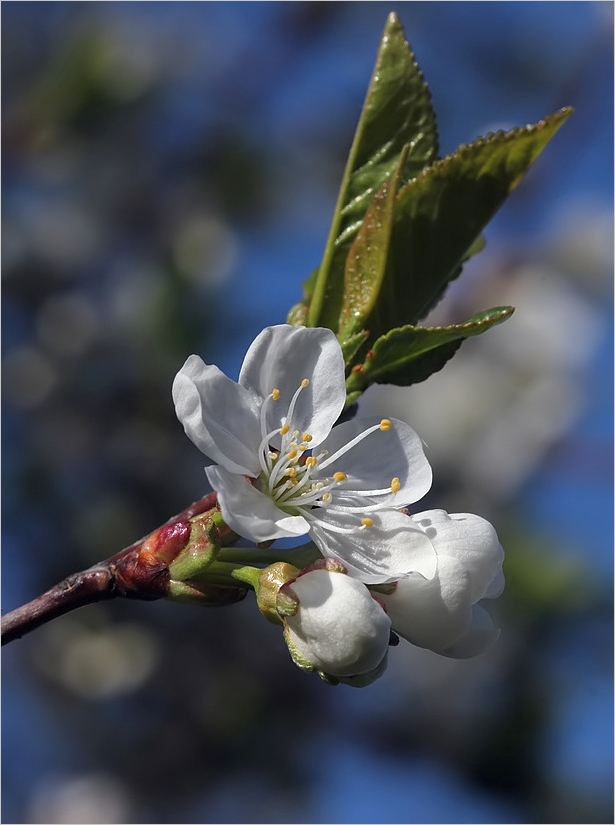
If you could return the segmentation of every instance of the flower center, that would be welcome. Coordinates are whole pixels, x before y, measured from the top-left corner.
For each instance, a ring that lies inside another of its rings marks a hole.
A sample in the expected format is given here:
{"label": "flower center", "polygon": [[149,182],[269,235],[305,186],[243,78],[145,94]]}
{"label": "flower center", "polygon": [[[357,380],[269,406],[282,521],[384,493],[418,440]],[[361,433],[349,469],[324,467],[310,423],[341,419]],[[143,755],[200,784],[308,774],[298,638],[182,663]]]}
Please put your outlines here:
{"label": "flower center", "polygon": [[[310,384],[309,379],[304,378],[292,397],[286,415],[280,417],[280,427],[267,432],[267,411],[270,403],[280,401],[280,391],[275,387],[261,406],[261,442],[259,446],[259,459],[262,471],[258,481],[258,488],[273,500],[277,506],[286,512],[297,514],[316,507],[328,507],[333,501],[333,490],[348,481],[347,474],[339,469],[330,476],[323,473],[326,468],[371,434],[378,431],[387,432],[393,427],[390,420],[382,419],[379,424],[370,427],[345,444],[331,456],[325,449],[315,456],[312,451],[313,436],[308,432],[302,432],[293,426],[293,417],[300,394]],[[399,491],[401,485],[398,478],[393,478],[389,487],[381,490],[363,490],[360,495],[366,496]],[[271,441],[281,435],[281,445],[279,451],[271,448]],[[372,519],[364,518],[360,523],[364,529],[373,525]],[[350,490],[345,490],[345,495],[354,493]]]}

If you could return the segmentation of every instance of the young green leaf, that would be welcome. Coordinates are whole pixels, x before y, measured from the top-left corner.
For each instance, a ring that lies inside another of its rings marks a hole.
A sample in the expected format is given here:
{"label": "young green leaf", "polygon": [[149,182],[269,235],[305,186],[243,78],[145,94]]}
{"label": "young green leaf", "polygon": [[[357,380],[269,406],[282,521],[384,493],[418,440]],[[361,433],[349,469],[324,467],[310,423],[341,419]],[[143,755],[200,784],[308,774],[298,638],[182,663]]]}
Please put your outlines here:
{"label": "young green leaf", "polygon": [[347,367],[352,364],[359,351],[367,340],[368,334],[366,330],[361,330],[353,335],[347,336],[340,342],[345,363]]}
{"label": "young green leaf", "polygon": [[450,281],[459,275],[464,260],[476,251],[475,245],[483,229],[570,113],[572,109],[564,109],[534,125],[488,135],[436,162],[398,191],[386,271],[378,299],[369,317],[364,320],[363,327],[369,329],[373,339],[393,328],[416,323],[437,303]]}
{"label": "young green leaf", "polygon": [[398,168],[401,154],[405,146],[410,145],[402,177],[407,182],[437,158],[437,129],[430,94],[405,38],[402,27],[396,15],[392,12],[388,18],[380,45],[378,56],[345,170],[324,255],[314,287],[307,322],[311,326],[326,326],[337,332],[344,288],[344,267],[348,252],[374,195]]}
{"label": "young green leaf", "polygon": [[355,367],[347,380],[348,403],[352,402],[373,383],[384,383],[407,386],[424,380],[444,366],[466,338],[479,335],[510,317],[515,309],[511,307],[497,307],[477,314],[465,322],[441,327],[419,327],[410,325],[391,330],[376,341],[362,365]]}
{"label": "young green leaf", "polygon": [[400,156],[398,167],[390,179],[386,181],[374,197],[367,211],[346,259],[343,302],[339,320],[340,338],[341,343],[357,331],[365,328],[365,320],[370,314],[378,299],[387,264],[387,256],[393,224],[397,192],[408,152],[406,146]]}

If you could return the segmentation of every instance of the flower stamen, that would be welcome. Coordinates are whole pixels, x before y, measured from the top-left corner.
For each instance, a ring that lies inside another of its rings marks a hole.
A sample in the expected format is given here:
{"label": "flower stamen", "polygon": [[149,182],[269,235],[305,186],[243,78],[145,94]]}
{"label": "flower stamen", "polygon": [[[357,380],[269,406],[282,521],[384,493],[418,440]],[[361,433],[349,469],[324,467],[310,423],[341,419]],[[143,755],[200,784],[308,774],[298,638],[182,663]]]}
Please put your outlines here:
{"label": "flower stamen", "polygon": [[[305,389],[310,383],[308,378],[304,378],[295,392],[291,400],[288,410],[286,418],[284,419],[284,423],[292,420],[295,408],[299,395],[303,389]],[[298,431],[297,434],[298,437]]]}
{"label": "flower stamen", "polygon": [[332,455],[322,462],[321,469],[323,469],[353,448],[359,443],[373,433],[379,431],[386,432],[390,430],[392,426],[392,422],[388,419],[382,419],[380,423],[365,430],[350,441],[345,444]]}
{"label": "flower stamen", "polygon": [[[269,494],[278,506],[290,512],[296,511],[305,516],[314,508],[326,508],[333,504],[332,490],[348,481],[347,473],[337,469],[330,477],[322,478],[322,470],[338,460],[367,437],[376,432],[389,432],[392,428],[392,420],[384,418],[378,423],[365,429],[330,455],[327,450],[322,450],[316,455],[311,453],[312,433],[293,429],[293,419],[300,392],[310,384],[309,379],[304,378],[293,394],[286,415],[280,417],[280,427],[267,433],[267,408],[269,403],[280,401],[280,389],[274,388],[261,406],[261,427],[262,439],[259,450],[261,466],[266,477]],[[365,515],[359,520],[359,511],[379,509],[379,504],[371,505],[365,497],[385,495],[401,490],[400,478],[394,477],[387,488],[368,490],[354,490],[344,487],[343,498],[335,507],[337,511],[357,514],[356,527],[336,527],[336,532],[352,534],[372,527],[374,522],[369,516]],[[280,451],[273,449],[270,445],[275,436],[281,436],[282,440]],[[355,507],[346,503],[355,494],[362,499]],[[317,468],[320,479],[313,478]],[[315,514],[310,520],[319,518]]]}

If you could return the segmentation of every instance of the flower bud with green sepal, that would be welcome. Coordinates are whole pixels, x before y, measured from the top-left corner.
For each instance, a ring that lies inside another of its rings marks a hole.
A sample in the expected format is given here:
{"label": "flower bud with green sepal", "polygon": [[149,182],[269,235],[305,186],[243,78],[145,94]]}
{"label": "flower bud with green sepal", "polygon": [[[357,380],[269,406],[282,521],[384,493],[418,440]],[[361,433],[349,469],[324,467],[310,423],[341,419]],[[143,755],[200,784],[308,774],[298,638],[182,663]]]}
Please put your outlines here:
{"label": "flower bud with green sepal", "polygon": [[180,552],[170,561],[169,570],[171,577],[174,581],[185,581],[199,576],[215,561],[221,547],[233,543],[238,537],[224,522],[218,509],[214,509],[197,516],[189,521],[189,532],[186,540]]}
{"label": "flower bud with green sepal", "polygon": [[331,684],[342,682],[355,686],[362,686],[370,683],[384,672],[390,637],[390,621],[384,609],[363,583],[348,575],[343,564],[331,559],[323,559],[300,572],[295,579],[285,583],[280,589],[276,605],[284,625],[284,636],[293,661],[304,670],[317,672],[321,678]]}
{"label": "flower bud with green sepal", "polygon": [[238,538],[224,522],[218,509],[216,508],[196,516],[183,523],[184,542],[179,551],[169,562],[168,569],[169,579],[165,596],[171,600],[187,603],[194,603],[204,606],[223,606],[241,601],[247,593],[247,589],[237,585],[207,581],[207,571],[216,560],[222,545],[232,543]]}

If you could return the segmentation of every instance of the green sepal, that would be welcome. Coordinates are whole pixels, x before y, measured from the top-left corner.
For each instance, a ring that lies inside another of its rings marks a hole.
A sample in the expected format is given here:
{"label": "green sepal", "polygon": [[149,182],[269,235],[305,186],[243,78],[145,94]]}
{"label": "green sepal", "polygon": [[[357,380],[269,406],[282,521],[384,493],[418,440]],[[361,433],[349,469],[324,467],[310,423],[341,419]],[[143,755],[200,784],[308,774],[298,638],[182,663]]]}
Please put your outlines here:
{"label": "green sepal", "polygon": [[308,672],[313,672],[317,667],[300,651],[293,641],[290,634],[290,630],[286,622],[284,622],[283,635],[290,654],[293,661],[299,668]]}
{"label": "green sepal", "polygon": [[374,195],[397,169],[404,147],[409,146],[403,173],[404,182],[417,175],[437,157],[438,147],[436,122],[430,93],[407,42],[401,25],[395,13],[391,13],[387,20],[374,69],[345,170],[323,258],[315,282],[306,325],[328,327],[337,333],[344,290],[344,270],[347,255]]}
{"label": "green sepal", "polygon": [[199,576],[215,561],[220,548],[218,526],[217,520],[213,517],[212,513],[208,512],[191,520],[189,538],[184,548],[169,565],[169,572],[172,580],[179,582],[195,578]]}
{"label": "green sepal", "polygon": [[452,154],[434,163],[414,179],[401,187],[397,195],[385,275],[373,310],[363,325],[375,339],[395,328],[418,323],[438,301],[450,282],[460,274],[464,261],[479,250],[483,242],[480,233],[518,183],[527,170],[572,111],[567,107],[535,124],[505,132],[492,133],[458,149]]}
{"label": "green sepal", "polygon": [[497,307],[477,314],[463,323],[439,327],[420,327],[408,325],[391,331],[377,340],[363,363],[351,373],[346,382],[349,403],[374,383],[382,383],[408,386],[424,380],[444,366],[466,338],[476,336],[509,318],[514,311],[514,307]]}
{"label": "green sepal", "polygon": [[317,675],[321,678],[321,680],[328,684],[332,686],[336,686],[341,683],[338,678],[331,675],[323,671],[317,671]]}
{"label": "green sepal", "polygon": [[[280,588],[286,583],[295,579],[299,573],[299,568],[287,563],[278,561],[261,570],[255,587],[255,591],[258,609],[271,622],[282,625],[284,612],[279,612],[277,603],[280,593]],[[289,615],[293,615],[298,608],[298,603],[290,610]]]}

